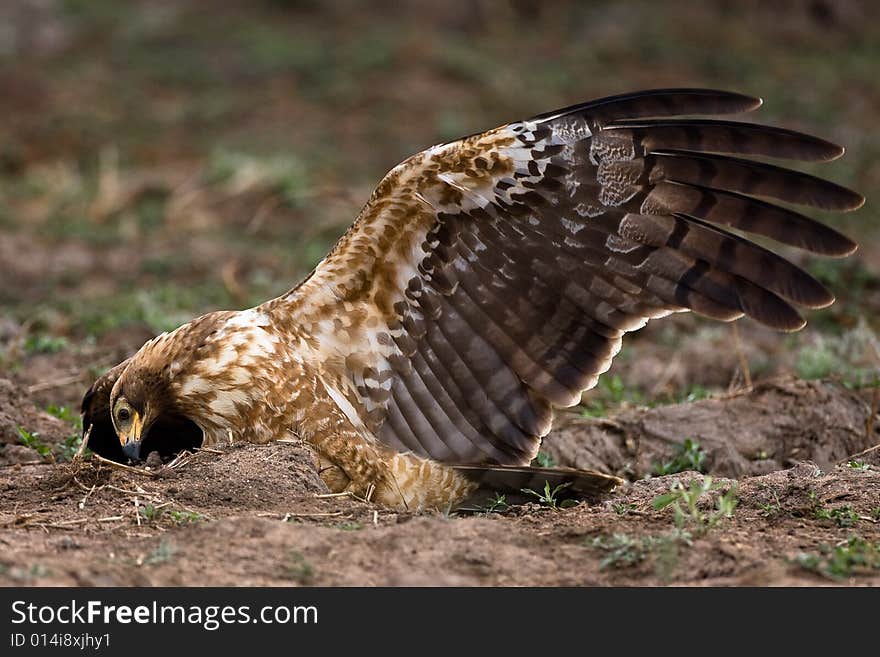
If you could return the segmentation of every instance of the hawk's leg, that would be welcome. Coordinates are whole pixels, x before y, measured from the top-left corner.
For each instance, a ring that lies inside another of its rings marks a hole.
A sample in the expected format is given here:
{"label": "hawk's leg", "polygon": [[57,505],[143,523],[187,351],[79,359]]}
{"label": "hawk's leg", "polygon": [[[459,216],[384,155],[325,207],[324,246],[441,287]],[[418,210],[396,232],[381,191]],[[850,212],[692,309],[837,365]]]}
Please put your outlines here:
{"label": "hawk's leg", "polygon": [[410,453],[401,453],[377,441],[365,427],[355,425],[329,396],[321,394],[322,390],[316,386],[312,390],[312,402],[294,431],[313,447],[317,455],[320,475],[332,492],[350,492],[359,497],[387,506],[404,510],[429,509],[445,509],[456,505],[468,496],[475,487],[473,483],[448,465]]}
{"label": "hawk's leg", "polygon": [[316,455],[317,466],[319,475],[331,492],[336,493],[344,492],[352,481],[342,468],[338,466],[321,455]]}
{"label": "hawk's leg", "polygon": [[295,428],[295,433],[312,446],[317,456],[319,474],[332,492],[349,492],[363,498],[393,507],[406,508],[406,499],[396,482],[392,466],[394,452],[374,439],[362,428],[355,427],[334,401],[325,395],[315,386],[310,404]]}

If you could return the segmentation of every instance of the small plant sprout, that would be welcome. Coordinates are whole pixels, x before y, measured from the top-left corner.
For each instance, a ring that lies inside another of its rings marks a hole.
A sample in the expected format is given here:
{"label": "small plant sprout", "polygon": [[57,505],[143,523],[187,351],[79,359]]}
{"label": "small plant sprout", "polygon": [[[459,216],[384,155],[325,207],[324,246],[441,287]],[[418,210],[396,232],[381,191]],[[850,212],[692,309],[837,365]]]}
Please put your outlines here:
{"label": "small plant sprout", "polygon": [[870,470],[871,468],[870,464],[860,460],[854,459],[850,459],[847,464],[849,468],[857,470],[866,471]]}
{"label": "small plant sprout", "polygon": [[168,513],[171,520],[177,525],[192,524],[203,521],[206,518],[201,514],[190,511],[183,511],[173,510]]}
{"label": "small plant sprout", "polygon": [[637,564],[643,561],[651,550],[658,544],[659,538],[652,536],[647,536],[635,538],[625,534],[612,534],[614,535],[596,537],[589,543],[592,547],[605,553],[604,557],[600,562],[599,567],[602,571],[607,568],[623,568]]}
{"label": "small plant sprout", "polygon": [[162,516],[164,509],[160,506],[156,506],[152,504],[145,504],[147,505],[140,506],[138,510],[141,516],[145,519],[151,521],[156,521]]}
{"label": "small plant sprout", "polygon": [[56,353],[66,348],[68,344],[67,339],[62,336],[54,336],[40,334],[28,336],[23,347],[28,354],[50,353]]}
{"label": "small plant sprout", "polygon": [[690,534],[676,529],[660,535],[650,535],[635,537],[625,534],[617,534],[600,536],[588,541],[586,545],[605,553],[599,564],[600,571],[610,568],[621,569],[638,564],[651,557],[657,572],[664,580],[668,580],[677,561],[679,549],[682,545],[690,545]]}
{"label": "small plant sprout", "polygon": [[506,495],[502,494],[496,492],[494,497],[489,500],[485,508],[485,513],[499,513],[507,510],[509,506],[506,500]]}
{"label": "small plant sprout", "polygon": [[503,513],[508,510],[510,506],[507,501],[507,496],[496,491],[494,496],[486,500],[484,504],[476,504],[472,507],[459,509],[459,510],[475,513],[481,515],[488,515],[494,513]]}
{"label": "small plant sprout", "polygon": [[40,440],[40,435],[36,432],[30,432],[20,426],[17,428],[20,438],[21,443],[37,452],[42,457],[47,458],[51,458],[52,454],[51,448]]}
{"label": "small plant sprout", "polygon": [[775,517],[781,512],[782,506],[777,491],[772,487],[766,484],[762,484],[762,488],[768,491],[772,495],[773,501],[759,503],[758,505],[763,515],[768,518]]}
{"label": "small plant sprout", "polygon": [[82,443],[82,419],[78,413],[69,407],[62,405],[50,404],[46,409],[47,413],[71,425],[75,432],[65,438],[63,442],[58,446],[58,459],[61,461],[70,461],[77,453]]}
{"label": "small plant sprout", "polygon": [[823,506],[816,507],[814,511],[814,517],[817,519],[834,521],[840,528],[850,527],[856,524],[860,519],[860,515],[847,504],[837,508],[829,509]]}
{"label": "small plant sprout", "polygon": [[579,503],[575,500],[567,499],[560,501],[558,498],[560,492],[571,485],[571,482],[566,482],[558,485],[551,490],[549,482],[545,480],[545,484],[542,494],[531,489],[521,489],[521,492],[531,495],[537,498],[538,502],[554,510],[575,506]]}
{"label": "small plant sprout", "polygon": [[163,539],[157,547],[144,559],[143,563],[151,565],[157,565],[169,561],[176,552],[176,548],[170,543]]}
{"label": "small plant sprout", "polygon": [[612,505],[612,510],[617,514],[622,516],[631,514],[637,510],[637,506],[633,503],[616,503]]}
{"label": "small plant sprout", "polygon": [[697,401],[709,398],[711,396],[711,392],[704,387],[698,384],[695,384],[689,388],[683,396],[682,401],[690,403],[691,402]]}
{"label": "small plant sprout", "polygon": [[557,467],[557,463],[555,459],[550,455],[543,451],[539,451],[535,458],[535,464],[540,467],[548,468],[552,468]]}
{"label": "small plant sprout", "polygon": [[81,430],[82,428],[82,419],[78,412],[64,405],[49,404],[46,408],[46,412],[56,418],[66,422]]}
{"label": "small plant sprout", "polygon": [[352,520],[346,520],[338,523],[337,528],[343,531],[358,531],[363,529],[364,525],[360,522]]}
{"label": "small plant sprout", "polygon": [[671,487],[670,492],[656,497],[652,502],[653,508],[660,510],[669,506],[673,509],[675,526],[681,530],[687,525],[692,526],[696,531],[704,533],[713,527],[723,518],[732,517],[738,503],[735,486],[731,486],[724,494],[717,498],[714,512],[704,512],[699,507],[699,503],[703,495],[723,487],[723,484],[714,482],[711,476],[706,476],[701,480],[694,478],[687,488],[678,480]]}
{"label": "small plant sprout", "polygon": [[798,565],[807,570],[832,579],[839,579],[858,575],[869,574],[873,571],[880,571],[880,542],[872,542],[858,536],[852,536],[848,540],[833,546],[825,544],[819,546],[818,552],[803,552],[798,554],[793,561]]}
{"label": "small plant sprout", "polygon": [[701,472],[705,472],[705,464],[706,454],[698,442],[688,438],[683,441],[677,448],[676,452],[671,460],[660,464],[655,463],[653,467],[654,474],[660,476],[678,473],[691,470]]}
{"label": "small plant sprout", "polygon": [[305,585],[310,583],[314,576],[314,567],[308,562],[303,554],[296,550],[293,550],[289,553],[287,561],[284,567],[288,575],[300,585]]}

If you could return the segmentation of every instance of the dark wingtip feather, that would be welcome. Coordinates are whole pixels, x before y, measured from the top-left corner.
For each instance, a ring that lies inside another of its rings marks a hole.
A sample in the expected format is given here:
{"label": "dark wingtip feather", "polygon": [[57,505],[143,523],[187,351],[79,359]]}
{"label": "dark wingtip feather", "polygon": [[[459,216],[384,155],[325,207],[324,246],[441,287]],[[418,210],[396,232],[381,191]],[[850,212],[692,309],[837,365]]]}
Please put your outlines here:
{"label": "dark wingtip feather", "polygon": [[[815,253],[834,258],[842,258],[851,255],[857,251],[858,247],[858,243],[839,232],[827,227],[826,240],[822,249],[811,249]],[[833,240],[827,239],[827,235],[833,235]]]}
{"label": "dark wingtip feather", "polygon": [[844,155],[846,151],[845,147],[826,140],[823,140],[827,146],[828,151],[828,155],[820,161],[832,161],[838,159]]}
{"label": "dark wingtip feather", "polygon": [[849,212],[859,208],[866,202],[862,195],[844,186],[806,173],[752,160],[708,153],[687,151],[675,149],[660,149],[652,152],[650,156],[662,164],[666,179],[686,184],[695,183],[728,191],[738,192],[753,196],[773,198],[800,205],[810,206],[833,211]]}
{"label": "dark wingtip feather", "polygon": [[635,118],[650,116],[670,116],[694,114],[735,114],[753,111],[762,105],[762,99],[735,92],[697,88],[670,88],[649,90],[610,96],[535,115],[530,120],[545,120],[575,113],[584,113],[594,120],[600,122],[616,119]]}
{"label": "dark wingtip feather", "polygon": [[613,121],[602,130],[632,130],[647,150],[665,149],[758,155],[775,158],[822,162],[835,160],[843,154],[842,147],[827,140],[803,133],[783,128],[752,123],[713,119],[673,119],[626,119]]}
{"label": "dark wingtip feather", "polygon": [[[790,304],[774,293],[738,276],[736,280],[736,292],[739,298],[741,308],[745,314],[770,328],[785,332],[794,332],[803,328],[806,322],[800,313]],[[830,299],[833,303],[833,295]]]}
{"label": "dark wingtip feather", "polygon": [[850,206],[844,209],[844,211],[852,211],[856,210],[860,208],[864,205],[866,200],[864,196],[859,193],[847,188],[843,188],[849,193],[851,202]]}

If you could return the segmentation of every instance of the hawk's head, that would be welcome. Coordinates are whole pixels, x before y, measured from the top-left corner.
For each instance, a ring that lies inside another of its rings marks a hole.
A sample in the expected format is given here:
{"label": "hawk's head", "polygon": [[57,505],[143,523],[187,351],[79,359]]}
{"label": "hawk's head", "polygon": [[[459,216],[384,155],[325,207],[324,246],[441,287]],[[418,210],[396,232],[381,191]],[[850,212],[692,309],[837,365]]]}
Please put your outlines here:
{"label": "hawk's head", "polygon": [[196,422],[197,414],[191,400],[181,398],[173,392],[172,385],[175,377],[167,363],[156,362],[149,358],[152,351],[148,349],[144,354],[138,353],[112,386],[109,401],[110,418],[124,456],[129,460],[136,461],[156,450],[163,456],[169,456],[180,451],[200,446],[202,442],[202,430]]}
{"label": "hawk's head", "polygon": [[[235,313],[221,312],[206,315],[169,333],[160,335],[143,345],[138,352],[100,377],[85,394],[82,404],[84,432],[89,431],[88,447],[100,455],[118,461],[137,461],[155,451],[164,457],[201,446],[207,426],[215,419],[211,412],[211,402],[215,400],[227,368],[212,367],[223,354],[224,337],[228,334],[229,319]],[[216,372],[216,381],[205,373]]]}

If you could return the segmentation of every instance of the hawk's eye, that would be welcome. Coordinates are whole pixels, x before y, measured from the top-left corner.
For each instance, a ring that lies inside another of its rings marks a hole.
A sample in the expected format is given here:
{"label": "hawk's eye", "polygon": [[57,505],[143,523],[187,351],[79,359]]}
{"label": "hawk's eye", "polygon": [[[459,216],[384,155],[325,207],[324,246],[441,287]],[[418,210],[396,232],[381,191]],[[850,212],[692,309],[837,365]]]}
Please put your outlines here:
{"label": "hawk's eye", "polygon": [[131,415],[131,411],[126,407],[121,407],[117,412],[117,419],[122,422],[126,422],[130,419]]}

